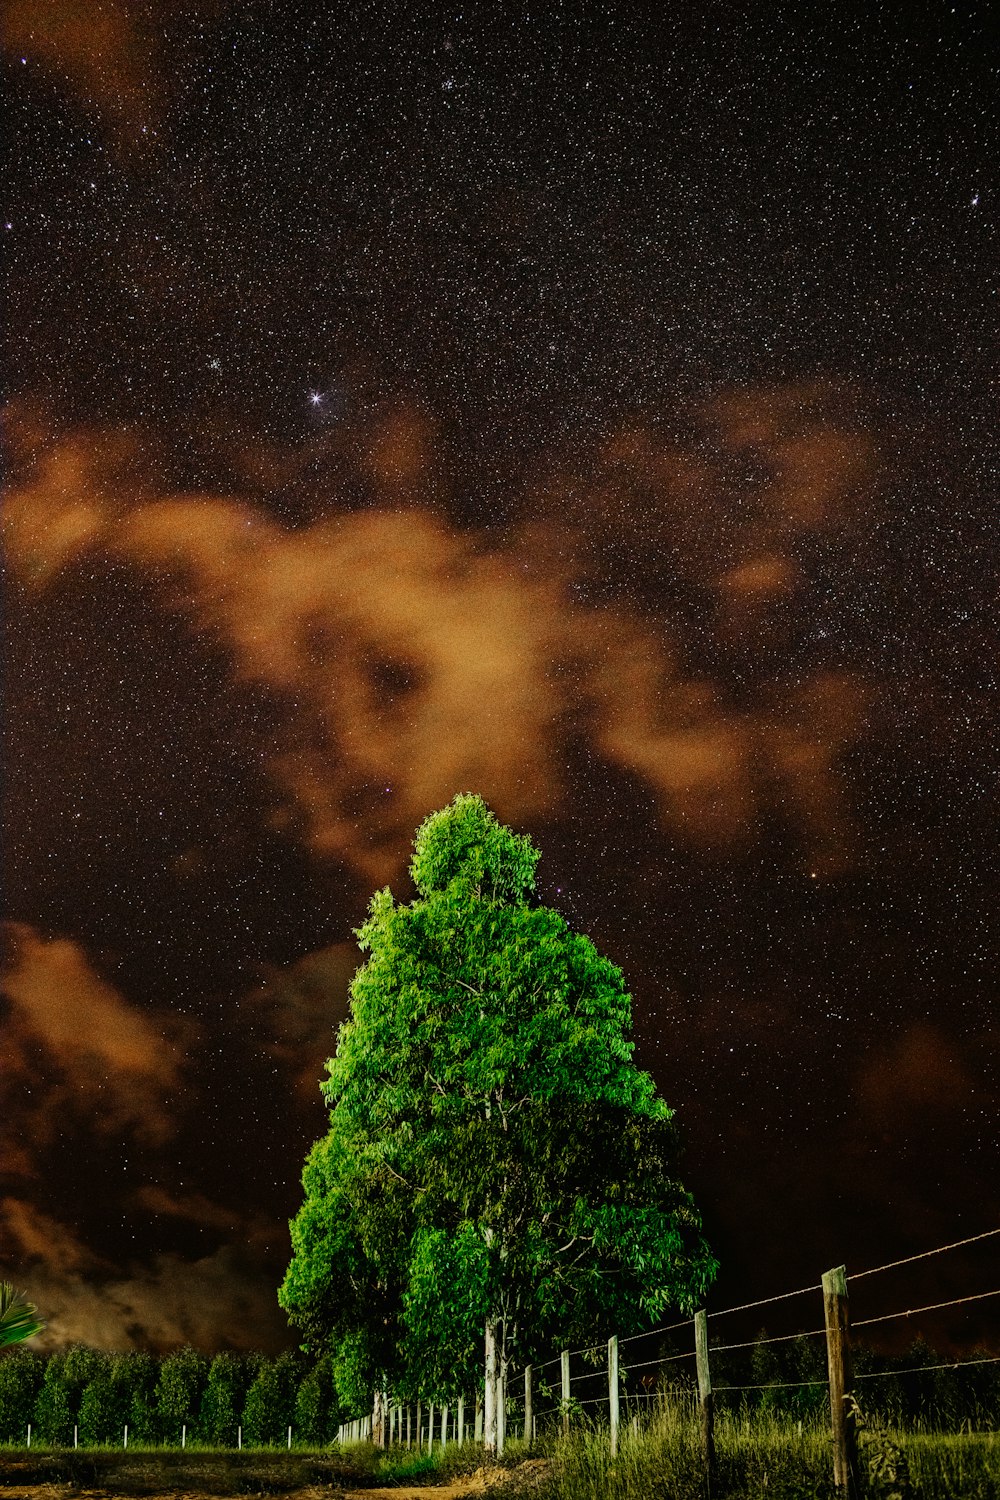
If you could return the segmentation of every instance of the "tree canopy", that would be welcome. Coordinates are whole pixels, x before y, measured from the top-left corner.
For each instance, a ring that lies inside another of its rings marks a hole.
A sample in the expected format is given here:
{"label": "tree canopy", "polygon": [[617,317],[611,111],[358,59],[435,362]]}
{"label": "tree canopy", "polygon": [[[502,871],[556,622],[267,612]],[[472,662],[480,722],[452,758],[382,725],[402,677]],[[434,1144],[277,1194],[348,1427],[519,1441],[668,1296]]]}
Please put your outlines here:
{"label": "tree canopy", "polygon": [[367,958],[351,985],[351,1009],[322,1087],[331,1111],[329,1132],[309,1153],[303,1177],[305,1200],[291,1226],[293,1257],[278,1297],[310,1347],[330,1350],[341,1399],[358,1407],[376,1391],[444,1398],[472,1388],[485,1355],[487,1441],[496,1440],[496,1385],[511,1358],[536,1360],[560,1345],[644,1329],[670,1307],[694,1308],[716,1272],[692,1198],[673,1176],[678,1144],[670,1110],[632,1058],[631,1003],[621,972],[556,912],[533,901],[537,851],[529,839],[499,824],[480,797],[464,794],[425,821],[417,833],[410,871],[418,896],[400,905],[387,888],[375,894],[357,938]]}

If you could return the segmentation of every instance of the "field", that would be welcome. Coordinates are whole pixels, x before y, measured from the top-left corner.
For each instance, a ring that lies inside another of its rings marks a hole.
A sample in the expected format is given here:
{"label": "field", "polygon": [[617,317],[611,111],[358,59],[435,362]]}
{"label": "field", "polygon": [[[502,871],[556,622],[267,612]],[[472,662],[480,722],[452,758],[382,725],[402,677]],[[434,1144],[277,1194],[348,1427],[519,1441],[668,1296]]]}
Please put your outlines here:
{"label": "field", "polygon": [[[707,1500],[696,1427],[685,1417],[664,1413],[643,1432],[626,1432],[617,1459],[611,1460],[606,1432],[580,1427],[568,1440],[544,1438],[529,1454],[519,1442],[512,1443],[502,1465],[485,1467],[482,1451],[473,1445],[453,1446],[432,1458],[397,1448],[383,1454],[366,1445],[324,1451],[296,1449],[227,1451],[208,1449],[52,1450],[0,1449],[0,1492],[5,1500],[86,1500],[122,1496],[183,1496],[188,1500],[217,1496],[284,1496],[291,1500],[326,1500],[424,1497],[451,1500],[488,1493],[496,1500],[533,1496],[540,1500]],[[877,1500],[1000,1500],[1000,1434],[993,1432],[942,1433],[879,1429],[862,1431],[860,1447],[864,1494]],[[818,1422],[798,1424],[760,1412],[748,1417],[721,1413],[716,1426],[718,1473],[711,1500],[821,1500],[832,1495],[828,1430]]]}

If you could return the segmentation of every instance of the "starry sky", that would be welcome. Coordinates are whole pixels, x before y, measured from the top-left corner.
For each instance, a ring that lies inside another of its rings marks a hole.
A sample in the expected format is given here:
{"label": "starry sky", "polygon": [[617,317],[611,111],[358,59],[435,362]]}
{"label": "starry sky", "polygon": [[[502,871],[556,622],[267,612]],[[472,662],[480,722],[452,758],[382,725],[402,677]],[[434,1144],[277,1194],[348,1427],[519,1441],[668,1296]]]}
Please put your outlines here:
{"label": "starry sky", "polygon": [[[3,228],[7,270],[3,1081],[0,1264],[50,1316],[49,1342],[282,1349],[294,1342],[276,1305],[305,1149],[325,1128],[318,1086],[358,958],[351,935],[380,884],[408,898],[407,851],[417,823],[460,790],[474,790],[541,847],[540,892],[624,968],[633,991],[637,1055],[677,1111],[687,1148],[683,1167],[722,1263],[718,1305],[803,1285],[842,1260],[855,1270],[996,1226],[1000,1207],[997,969],[997,198],[999,54],[978,11],[940,4],[731,7],[718,4],[301,4],[256,0],[4,0],[2,45],[14,140]],[[968,1252],[929,1262],[862,1311],[992,1288],[991,1261]],[[1000,1337],[988,1302],[919,1326],[950,1348]]]}

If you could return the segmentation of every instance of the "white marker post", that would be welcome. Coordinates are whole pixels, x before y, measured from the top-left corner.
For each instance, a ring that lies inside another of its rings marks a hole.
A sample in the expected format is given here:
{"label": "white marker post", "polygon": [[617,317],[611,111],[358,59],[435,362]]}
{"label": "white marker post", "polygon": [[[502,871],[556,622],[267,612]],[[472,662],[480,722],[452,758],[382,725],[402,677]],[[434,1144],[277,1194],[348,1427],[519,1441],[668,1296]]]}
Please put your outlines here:
{"label": "white marker post", "polygon": [[292,1427],[293,1426],[289,1425],[288,1430],[288,1435],[287,1446],[290,1451],[292,1444]]}
{"label": "white marker post", "polygon": [[182,1424],[182,1451],[186,1446],[186,1424]]}
{"label": "white marker post", "polygon": [[610,1448],[612,1458],[618,1454],[620,1414],[619,1407],[619,1350],[617,1335],[612,1335],[608,1342],[608,1372]]}
{"label": "white marker post", "polygon": [[123,1448],[127,1450],[128,1440],[128,1424],[125,1424],[124,1428],[123,1441]]}

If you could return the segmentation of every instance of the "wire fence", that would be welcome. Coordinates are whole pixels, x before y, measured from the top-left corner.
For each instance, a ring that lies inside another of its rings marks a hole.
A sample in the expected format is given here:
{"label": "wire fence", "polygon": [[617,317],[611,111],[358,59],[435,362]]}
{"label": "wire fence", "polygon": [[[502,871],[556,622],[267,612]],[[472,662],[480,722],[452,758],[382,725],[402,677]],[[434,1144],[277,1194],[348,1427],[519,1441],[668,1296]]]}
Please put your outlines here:
{"label": "wire fence", "polygon": [[[706,1344],[700,1356],[693,1337],[689,1349],[671,1347],[685,1331],[696,1332],[696,1315],[603,1343],[565,1350],[528,1367],[525,1390],[525,1366],[509,1368],[500,1389],[500,1428],[529,1440],[537,1435],[538,1424],[560,1423],[565,1430],[575,1414],[615,1421],[620,1403],[628,1413],[668,1400],[696,1402],[707,1386],[715,1397],[765,1400],[773,1393],[800,1393],[790,1399],[827,1402],[831,1372],[819,1369],[830,1353],[829,1311],[824,1326],[795,1332]],[[418,1419],[401,1405],[389,1419],[389,1439],[424,1444],[429,1448],[457,1440],[483,1441],[482,1396],[472,1392],[459,1413],[446,1407],[422,1406]],[[894,1369],[888,1356],[884,1369],[859,1369],[853,1380],[890,1382],[969,1371],[1000,1364],[1000,1354],[985,1353],[964,1359],[942,1360],[929,1357],[925,1362]],[[977,1303],[1000,1296],[999,1287],[851,1321],[852,1329],[866,1328]],[[846,1285],[999,1236],[998,1227],[846,1276]],[[819,1279],[813,1284],[700,1314],[707,1321],[754,1311],[808,1295],[818,1299],[824,1290]],[[815,1368],[786,1371],[764,1369],[768,1359],[781,1361],[782,1354],[772,1346],[790,1346],[795,1360]],[[662,1345],[653,1357],[633,1360],[619,1357],[623,1347],[658,1338]],[[746,1379],[727,1378],[733,1362],[724,1356],[735,1356],[750,1360]],[[1000,1382],[996,1383],[993,1423],[1000,1426]],[[711,1379],[712,1365],[722,1377],[719,1384]],[[811,1343],[825,1338],[827,1347]],[[859,1350],[864,1360],[874,1357]],[[802,1378],[774,1378],[786,1374]]]}

